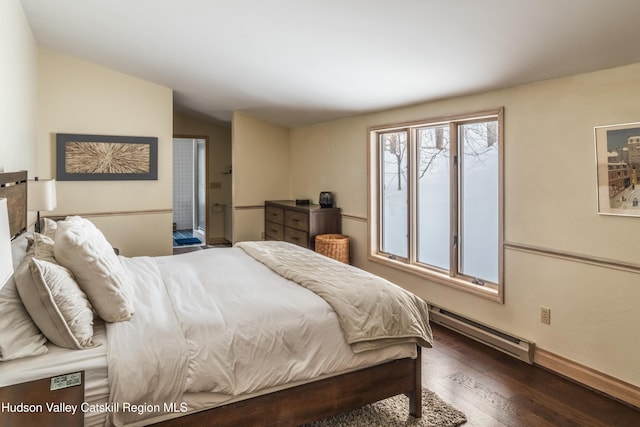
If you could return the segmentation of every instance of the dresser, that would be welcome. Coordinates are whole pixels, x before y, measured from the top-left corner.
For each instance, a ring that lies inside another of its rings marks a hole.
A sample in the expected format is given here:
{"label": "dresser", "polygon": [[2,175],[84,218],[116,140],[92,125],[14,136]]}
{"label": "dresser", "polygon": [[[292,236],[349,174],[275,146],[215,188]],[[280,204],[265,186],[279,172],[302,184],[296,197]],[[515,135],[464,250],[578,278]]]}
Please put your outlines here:
{"label": "dresser", "polygon": [[278,201],[265,201],[265,240],[276,240],[290,242],[309,249],[315,250],[315,236],[321,234],[341,234],[341,223],[340,208],[322,208],[318,205],[313,204],[307,205],[297,205],[294,201],[280,200]]}

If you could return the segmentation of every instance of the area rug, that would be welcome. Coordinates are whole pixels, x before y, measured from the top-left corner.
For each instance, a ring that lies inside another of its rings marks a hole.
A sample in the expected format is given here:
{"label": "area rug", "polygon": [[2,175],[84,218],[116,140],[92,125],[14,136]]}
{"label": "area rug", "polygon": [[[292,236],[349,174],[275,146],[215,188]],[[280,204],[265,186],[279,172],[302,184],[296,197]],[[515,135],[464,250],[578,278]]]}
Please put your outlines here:
{"label": "area rug", "polygon": [[423,388],[422,418],[416,419],[409,415],[409,399],[403,395],[395,396],[351,411],[346,413],[327,418],[305,425],[307,427],[438,427],[453,427],[458,426],[466,422],[466,416],[460,411],[443,401],[433,392]]}

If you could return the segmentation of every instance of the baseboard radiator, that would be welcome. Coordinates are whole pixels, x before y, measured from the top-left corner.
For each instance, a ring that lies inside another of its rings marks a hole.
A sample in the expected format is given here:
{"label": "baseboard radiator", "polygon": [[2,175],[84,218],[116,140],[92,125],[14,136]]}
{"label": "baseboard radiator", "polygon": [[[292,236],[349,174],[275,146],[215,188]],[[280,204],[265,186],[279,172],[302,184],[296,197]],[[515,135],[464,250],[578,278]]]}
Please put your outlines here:
{"label": "baseboard radiator", "polygon": [[448,328],[517,358],[529,364],[533,363],[535,344],[520,338],[516,337],[466,318],[462,316],[436,306],[430,305],[430,321]]}

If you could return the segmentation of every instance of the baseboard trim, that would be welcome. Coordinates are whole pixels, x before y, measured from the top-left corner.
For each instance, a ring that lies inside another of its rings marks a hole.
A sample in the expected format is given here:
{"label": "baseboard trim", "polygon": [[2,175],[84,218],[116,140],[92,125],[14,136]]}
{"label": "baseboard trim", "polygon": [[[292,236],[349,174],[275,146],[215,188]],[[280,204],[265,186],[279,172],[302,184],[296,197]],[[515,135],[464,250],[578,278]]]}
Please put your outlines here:
{"label": "baseboard trim", "polygon": [[575,362],[540,348],[536,347],[534,354],[534,364],[577,382],[636,408],[640,408],[640,387],[625,382],[598,371]]}

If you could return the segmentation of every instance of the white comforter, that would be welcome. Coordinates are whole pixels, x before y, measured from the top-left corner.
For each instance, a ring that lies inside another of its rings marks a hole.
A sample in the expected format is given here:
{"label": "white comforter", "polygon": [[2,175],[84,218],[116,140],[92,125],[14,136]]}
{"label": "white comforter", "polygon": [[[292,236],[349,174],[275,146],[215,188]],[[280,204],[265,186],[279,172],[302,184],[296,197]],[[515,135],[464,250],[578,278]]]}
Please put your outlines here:
{"label": "white comforter", "polygon": [[409,345],[386,348],[384,352],[353,353],[343,337],[336,314],[324,300],[308,290],[278,275],[236,247],[198,251],[176,256],[151,258],[146,257],[120,258],[127,271],[133,276],[136,284],[136,313],[131,321],[107,324],[109,376],[111,402],[120,402],[120,412],[113,414],[113,424],[120,425],[136,422],[146,423],[160,414],[147,405],[148,411],[124,411],[123,404],[157,405],[164,410],[164,403],[176,402],[178,409],[188,393],[211,392],[218,404],[236,397],[288,383],[305,381],[316,377],[372,365],[396,358],[415,356],[415,350]]}
{"label": "white comforter", "polygon": [[282,276],[293,281],[320,296],[331,306],[338,316],[343,334],[354,352],[370,351],[395,344],[411,341],[424,347],[431,347],[433,338],[429,323],[428,307],[427,303],[415,295],[380,277],[329,258],[295,245],[278,241],[265,242],[241,242],[237,245],[254,258]]}

